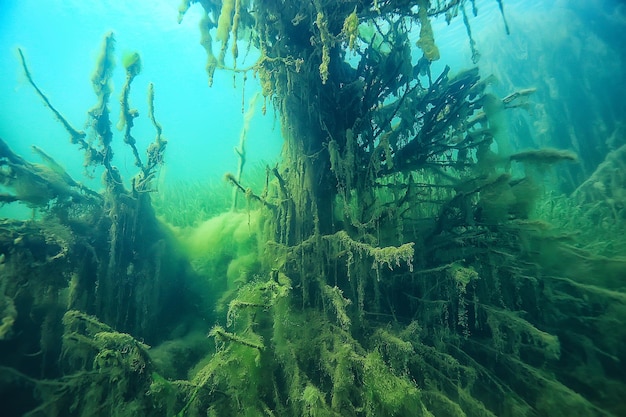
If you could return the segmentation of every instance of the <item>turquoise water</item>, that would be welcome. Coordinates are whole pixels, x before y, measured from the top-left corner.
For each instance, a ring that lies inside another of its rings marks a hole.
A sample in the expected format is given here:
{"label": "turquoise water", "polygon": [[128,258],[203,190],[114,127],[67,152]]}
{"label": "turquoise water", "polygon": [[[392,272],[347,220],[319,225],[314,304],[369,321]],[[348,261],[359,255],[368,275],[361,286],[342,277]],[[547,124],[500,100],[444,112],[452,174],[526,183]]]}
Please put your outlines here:
{"label": "turquoise water", "polygon": [[[333,10],[333,1],[284,1],[276,14],[262,17],[271,22],[309,22],[303,40],[293,28],[281,32],[301,44],[276,50],[312,53],[294,91],[280,92],[299,107],[278,111],[263,96],[255,74],[218,69],[210,87],[199,27],[204,9],[194,3],[179,23],[179,0],[127,1],[0,0],[0,138],[27,161],[42,162],[31,146],[41,148],[64,167],[73,178],[100,193],[95,196],[66,183],[75,193],[0,205],[0,415],[103,416],[244,416],[465,417],[624,416],[626,283],[626,7],[617,0],[465,0],[471,38],[461,16],[431,19],[441,58],[431,63],[432,80],[451,68],[436,89],[418,75],[420,24],[407,28],[413,79],[400,87],[385,89],[405,76],[406,61],[390,65],[391,80],[376,65],[397,56],[383,46],[359,54],[345,53],[324,87],[318,77],[324,41],[315,9]],[[125,189],[102,179],[103,166],[83,168],[83,155],[28,82],[17,52],[21,48],[34,81],[74,128],[84,129],[88,111],[97,103],[90,80],[105,34],[114,32],[116,61],[110,105],[114,135],[112,164],[119,169]],[[133,131],[142,160],[156,133],[148,117],[147,85],[154,83],[156,117],[168,142],[164,162],[147,188],[130,186],[138,168],[117,124],[124,76],[123,57],[138,52],[143,69],[133,82],[129,104],[139,112]],[[40,189],[20,164],[0,154],[0,197]],[[234,149],[245,134],[246,162],[237,206],[225,173],[236,173],[239,160]],[[237,68],[252,67],[260,56],[241,32]],[[355,71],[380,89],[380,100],[351,89]],[[348,90],[370,107],[331,107],[350,101]],[[384,26],[390,23],[373,17],[371,1],[360,17]],[[422,139],[446,142],[430,159],[419,154],[438,147]],[[427,117],[441,132],[420,136]],[[485,90],[474,86],[479,80],[466,70],[476,66]],[[338,27],[350,12],[337,5]],[[289,71],[273,62],[262,70]],[[281,116],[291,119],[283,138]],[[370,66],[357,66],[366,55]]]}
{"label": "turquoise water", "polygon": [[[177,22],[179,1],[175,0],[129,2],[117,1],[88,2],[55,0],[50,2],[6,0],[2,2],[0,41],[0,110],[0,135],[17,153],[31,158],[30,145],[37,145],[63,164],[73,177],[82,180],[82,154],[69,144],[67,134],[28,84],[19,63],[17,49],[22,47],[35,81],[55,105],[75,127],[82,128],[86,120],[86,111],[96,103],[90,79],[105,34],[113,30],[116,40],[117,69],[114,74],[114,89],[111,102],[112,121],[115,125],[119,111],[118,99],[125,78],[121,58],[125,52],[139,51],[144,68],[132,85],[131,103],[140,113],[134,129],[139,149],[144,149],[154,138],[155,132],[147,116],[147,86],[151,81],[155,86],[155,114],[164,129],[163,134],[168,139],[166,175],[169,180],[184,179],[219,180],[225,172],[237,170],[237,159],[233,149],[239,142],[244,116],[254,95],[259,91],[258,82],[250,76],[244,92],[242,76],[219,71],[213,87],[209,88],[204,68],[206,57],[204,49],[200,46],[198,24],[202,9],[197,5],[191,8],[181,23]],[[271,105],[265,118],[261,114],[262,100],[256,100],[255,113],[248,131],[248,157],[250,166],[257,161],[275,162],[282,146],[280,129]],[[122,144],[120,132],[116,132],[115,149],[117,153],[114,161],[126,179],[135,174],[132,155]],[[259,54],[251,52],[241,65],[251,65]],[[99,174],[89,184],[98,188],[100,183]]]}
{"label": "turquoise water", "polygon": [[[0,135],[19,154],[30,156],[30,145],[37,145],[63,164],[71,175],[95,187],[100,183],[83,178],[82,155],[69,145],[65,131],[27,83],[18,59],[17,48],[23,48],[34,79],[55,105],[75,127],[83,127],[87,111],[95,102],[90,78],[104,34],[114,31],[118,60],[124,53],[136,51],[141,54],[143,70],[132,86],[132,104],[140,113],[135,129],[139,149],[143,149],[154,138],[154,131],[147,117],[146,92],[149,81],[155,84],[156,114],[169,140],[164,178],[212,180],[236,169],[237,159],[232,149],[237,145],[243,124],[244,113],[259,90],[258,80],[250,77],[244,90],[242,76],[218,70],[213,88],[209,88],[204,67],[207,55],[199,44],[198,24],[202,9],[194,4],[179,25],[177,21],[179,1],[134,2],[104,1],[96,3],[54,0],[43,6],[36,0],[19,1],[3,0],[0,39]],[[617,93],[624,84],[623,66],[624,46],[620,36],[624,24],[622,8],[612,1],[505,2],[505,14],[511,34],[507,37],[497,1],[476,1],[478,14],[475,18],[467,9],[477,49],[482,57],[479,66],[484,77],[494,74],[498,80],[495,91],[507,93],[516,88],[539,87],[537,104],[555,100],[556,91],[578,90],[584,97],[574,97],[569,104],[576,108],[595,104],[591,95],[608,108],[596,117],[598,123],[614,123],[619,113],[620,100]],[[433,26],[442,58],[432,66],[434,75],[450,64],[453,73],[473,65],[466,30],[460,17],[449,24],[440,17]],[[270,103],[266,117],[261,115],[262,100],[258,100],[248,133],[248,159],[251,166],[257,161],[274,162],[281,149],[280,125]],[[126,179],[134,174],[130,151],[121,146],[119,138],[115,146],[119,149],[115,162]],[[120,62],[114,76],[113,98],[118,98],[124,78]],[[240,53],[239,68],[252,64],[259,54],[253,50],[248,54]],[[119,110],[118,100],[112,100],[111,108],[114,124]],[[534,122],[554,124],[564,122],[549,114],[552,119]],[[243,40],[239,49],[244,52],[248,44]],[[575,127],[579,119],[569,120]]]}

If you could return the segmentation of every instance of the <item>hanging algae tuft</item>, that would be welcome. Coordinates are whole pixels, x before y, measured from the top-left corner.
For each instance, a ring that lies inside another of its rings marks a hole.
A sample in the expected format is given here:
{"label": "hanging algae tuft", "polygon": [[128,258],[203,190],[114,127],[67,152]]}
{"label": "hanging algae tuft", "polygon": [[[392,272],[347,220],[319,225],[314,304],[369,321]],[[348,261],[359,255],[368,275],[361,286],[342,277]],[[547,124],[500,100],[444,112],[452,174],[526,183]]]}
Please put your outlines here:
{"label": "hanging algae tuft", "polygon": [[432,62],[440,59],[440,56],[438,48],[435,44],[433,32],[428,15],[428,11],[430,4],[430,0],[419,0],[417,3],[419,7],[418,13],[420,25],[420,31],[419,38],[416,45],[423,51],[425,58]]}
{"label": "hanging algae tuft", "polygon": [[[231,55],[233,60],[231,69],[236,70],[239,53],[238,44],[238,37],[241,27],[252,19],[248,10],[249,2],[245,0],[228,0],[218,1],[182,0],[179,8],[178,21],[181,22],[192,3],[200,3],[204,10],[204,14],[200,22],[200,43],[204,48],[207,55],[206,71],[208,75],[209,86],[212,86],[214,74],[217,68],[226,68],[227,64],[225,61],[229,43],[232,42]],[[213,37],[221,44],[217,57],[213,50]]]}
{"label": "hanging algae tuft", "polygon": [[[233,54],[236,62],[236,60],[238,53],[236,47],[236,34],[239,18],[238,10],[234,7],[240,4],[240,0],[223,0],[217,24],[216,35],[216,40],[222,43],[218,62],[223,64],[231,32],[231,27],[233,30],[234,39]],[[235,16],[234,27],[233,24],[233,14]]]}
{"label": "hanging algae tuft", "polygon": [[342,29],[342,33],[348,38],[348,50],[354,51],[356,42],[358,35],[359,30],[358,29],[359,22],[358,20],[357,9],[355,6],[355,9],[344,21]]}
{"label": "hanging algae tuft", "polygon": [[328,81],[329,74],[330,56],[331,41],[327,22],[323,12],[318,11],[315,23],[318,28],[320,34],[320,38],[322,45],[322,51],[321,62],[319,66],[319,72],[323,85]]}
{"label": "hanging algae tuft", "polygon": [[214,74],[216,69],[218,65],[218,61],[217,57],[215,57],[212,46],[212,36],[210,30],[213,25],[208,15],[204,15],[206,16],[201,20],[200,24],[201,38],[200,43],[204,48],[206,52],[207,56],[207,63],[206,61],[205,69],[208,75],[208,85],[212,87]]}
{"label": "hanging algae tuft", "polygon": [[223,0],[218,20],[218,23],[216,35],[216,39],[224,44],[228,42],[230,32],[232,24],[233,15],[233,11],[235,6],[235,0]]}

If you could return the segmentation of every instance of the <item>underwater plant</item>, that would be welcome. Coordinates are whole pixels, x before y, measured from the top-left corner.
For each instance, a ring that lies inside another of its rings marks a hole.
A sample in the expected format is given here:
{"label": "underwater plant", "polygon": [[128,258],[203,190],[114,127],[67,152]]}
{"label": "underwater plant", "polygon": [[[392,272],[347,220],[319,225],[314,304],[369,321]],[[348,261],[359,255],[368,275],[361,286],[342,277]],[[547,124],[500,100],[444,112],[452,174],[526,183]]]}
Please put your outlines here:
{"label": "underwater plant", "polygon": [[[150,201],[153,179],[162,161],[166,143],[154,114],[154,88],[149,88],[149,116],[157,131],[156,139],[149,146],[143,163],[131,135],[133,112],[128,105],[130,84],[137,72],[138,57],[127,65],[128,78],[122,97],[126,128],[124,140],[132,149],[139,172],[130,181],[131,188],[127,189],[118,169],[114,166],[109,101],[111,93],[111,76],[114,69],[114,36],[111,32],[105,36],[92,81],[97,103],[87,113],[87,131],[76,130],[37,85],[28,68],[23,51],[19,51],[20,62],[30,85],[69,133],[71,143],[76,145],[85,153],[85,168],[103,169],[104,192],[94,191],[76,181],[54,160],[41,149],[33,148],[44,161],[43,165],[29,162],[14,153],[5,142],[0,140],[0,178],[7,191],[2,198],[2,204],[24,204],[33,209],[33,218],[28,220],[2,219],[0,230],[2,309],[2,387],[10,392],[12,384],[28,387],[25,395],[11,402],[5,397],[8,415],[32,415],[49,414],[57,410],[65,415],[93,415],[95,407],[105,407],[107,415],[116,415],[113,409],[126,399],[129,409],[134,409],[135,399],[129,399],[129,391],[136,380],[148,383],[149,360],[145,355],[146,344],[136,342],[139,338],[150,343],[161,340],[161,330],[175,322],[183,310],[165,311],[182,297],[180,286],[192,273],[186,266],[168,229],[156,220]],[[117,416],[129,411],[120,409]]]}
{"label": "underwater plant", "polygon": [[[396,404],[411,404],[412,414],[455,415],[547,415],[561,412],[560,403],[585,415],[620,414],[617,397],[603,404],[576,391],[584,375],[560,367],[577,361],[575,351],[586,349],[558,325],[570,310],[544,290],[581,278],[574,268],[557,270],[549,254],[559,253],[578,266],[595,258],[570,247],[566,235],[538,219],[545,189],[541,182],[556,163],[577,161],[575,155],[566,150],[518,150],[511,147],[505,112],[523,111],[534,88],[525,88],[497,97],[474,68],[454,75],[449,67],[433,77],[429,64],[439,56],[428,20],[441,14],[450,19],[462,14],[473,44],[465,8],[470,2],[338,2],[284,3],[258,1],[248,6],[238,2],[239,15],[255,15],[248,23],[258,36],[249,41],[261,51],[261,58],[247,70],[259,75],[265,98],[278,111],[286,144],[282,162],[273,170],[263,233],[268,233],[264,271],[289,286],[288,314],[279,314],[266,304],[251,303],[256,320],[240,327],[234,322],[232,335],[254,332],[265,340],[258,366],[272,375],[274,392],[256,392],[251,406],[259,414],[302,415],[403,415],[389,397],[367,396],[367,369],[376,369],[376,380],[387,381],[407,375],[419,393],[406,389]],[[344,338],[341,342],[316,341],[330,336],[285,336],[287,331],[298,333],[300,314],[309,322],[326,323]],[[202,3],[208,29],[222,22],[224,6]],[[371,335],[385,327],[390,343],[403,353],[401,361]],[[228,337],[225,350],[234,361],[242,344]],[[412,28],[419,29],[418,49],[409,41]],[[615,258],[611,274],[624,272],[622,260]],[[275,360],[264,360],[266,351],[285,352]],[[233,300],[246,304],[249,287],[242,287],[242,295]],[[218,60],[217,69],[235,69],[225,61]],[[582,294],[566,289],[570,302]],[[617,375],[608,385],[624,386]],[[237,415],[241,410],[221,409],[227,415]],[[225,390],[235,403],[237,390]]]}
{"label": "underwater plant", "polygon": [[[617,324],[626,319],[626,261],[621,253],[577,243],[576,232],[612,212],[607,234],[624,226],[621,197],[626,186],[614,168],[623,164],[621,148],[571,197],[553,200],[543,181],[556,164],[577,162],[570,150],[514,149],[504,114],[524,110],[515,104],[534,93],[528,88],[497,96],[475,68],[455,73],[449,66],[433,75],[431,62],[441,58],[430,20],[462,16],[473,46],[466,6],[476,11],[474,1],[289,1],[182,1],[179,20],[195,2],[202,8],[201,43],[207,53],[206,68],[210,85],[217,69],[256,75],[265,101],[277,110],[286,144],[280,161],[250,182],[241,179],[245,160],[245,127],[237,147],[239,170],[225,176],[235,193],[247,197],[243,210],[228,194],[195,182],[153,199],[163,221],[154,214],[151,187],[166,144],[151,103],[150,117],[158,133],[143,164],[130,133],[135,114],[130,105],[130,84],[139,69],[138,55],[127,58],[120,127],[140,169],[128,191],[113,164],[108,106],[113,57],[112,36],[107,36],[94,78],[98,104],[88,113],[93,140],[70,126],[28,76],[31,84],[94,164],[104,167],[104,193],[91,193],[74,184],[48,162],[48,170],[62,176],[67,195],[48,193],[44,203],[18,191],[16,179],[36,170],[0,144],[0,167],[14,198],[37,206],[46,216],[35,222],[0,222],[0,270],[12,278],[0,281],[1,349],[18,352],[0,362],[0,387],[27,387],[34,407],[18,404],[30,415],[321,416],[542,416],[546,415],[615,416],[625,414],[621,394],[626,387],[624,332]],[[237,66],[239,38],[247,30],[249,44],[260,51],[260,59],[247,69]],[[177,210],[189,203],[192,209],[172,225]],[[34,326],[24,322],[22,312],[39,314]],[[17,329],[28,334],[28,347],[13,336]],[[43,356],[34,360],[25,353],[39,349]],[[556,219],[567,211],[579,219]],[[622,249],[624,235],[611,238]],[[77,200],[78,208],[63,203]]]}

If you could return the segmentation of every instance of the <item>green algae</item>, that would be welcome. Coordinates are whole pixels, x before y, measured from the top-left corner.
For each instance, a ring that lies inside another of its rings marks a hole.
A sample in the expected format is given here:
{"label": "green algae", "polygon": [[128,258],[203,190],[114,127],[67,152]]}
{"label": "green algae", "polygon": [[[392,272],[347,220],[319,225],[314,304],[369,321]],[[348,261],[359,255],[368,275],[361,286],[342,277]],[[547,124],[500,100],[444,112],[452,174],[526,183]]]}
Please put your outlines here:
{"label": "green algae", "polygon": [[[40,208],[43,217],[32,222],[0,222],[2,344],[16,352],[3,359],[3,387],[25,386],[34,393],[29,415],[392,416],[398,415],[505,416],[561,415],[574,412],[584,416],[620,415],[624,334],[616,324],[626,319],[622,279],[626,265],[618,251],[580,243],[574,233],[591,229],[597,217],[606,223],[604,240],[623,248],[623,239],[611,234],[623,226],[623,207],[617,204],[623,188],[609,167],[600,168],[572,197],[554,201],[540,184],[555,163],[576,158],[566,150],[509,150],[503,111],[518,111],[487,90],[474,69],[451,76],[448,67],[434,80],[405,64],[413,52],[405,22],[419,24],[422,53],[432,62],[436,48],[427,24],[429,17],[449,12],[449,3],[419,2],[419,13],[390,1],[341,3],[321,1],[278,4],[271,2],[199,2],[206,13],[202,31],[205,42],[211,29],[223,48],[239,29],[254,29],[262,56],[250,71],[258,73],[266,97],[279,110],[286,146],[279,165],[266,169],[254,191],[229,174],[229,182],[248,197],[243,211],[231,206],[230,193],[208,191],[204,200],[219,199],[223,212],[191,212],[174,227],[156,218],[149,192],[166,147],[151,104],[150,117],[157,131],[151,162],[143,165],[128,191],[111,163],[107,98],[112,59],[111,38],[107,36],[94,81],[98,102],[89,119],[99,141],[84,151],[105,168],[105,192],[82,201],[79,210],[40,190],[42,183],[26,175],[37,170],[1,146],[0,173],[13,198]],[[159,201],[157,207],[163,213],[197,196],[181,195],[180,202]],[[362,63],[352,67],[342,59],[346,50],[359,55]],[[31,353],[29,347],[43,352],[29,361],[17,359]],[[25,332],[30,344],[20,345],[15,332]],[[607,158],[607,165],[619,163],[619,152]],[[209,73],[224,65],[222,54]],[[304,30],[308,42],[294,42]],[[181,4],[182,16],[194,1]],[[33,194],[21,190],[39,185]],[[64,189],[77,188],[65,179]],[[25,185],[14,181],[16,171]]]}

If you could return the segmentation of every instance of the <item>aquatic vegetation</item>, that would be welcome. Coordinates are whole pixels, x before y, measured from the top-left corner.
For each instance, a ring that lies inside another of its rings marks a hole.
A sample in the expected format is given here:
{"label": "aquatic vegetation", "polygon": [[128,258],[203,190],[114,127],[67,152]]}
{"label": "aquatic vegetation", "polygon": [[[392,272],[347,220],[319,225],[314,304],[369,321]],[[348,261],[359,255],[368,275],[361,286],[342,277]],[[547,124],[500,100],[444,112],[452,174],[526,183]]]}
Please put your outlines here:
{"label": "aquatic vegetation", "polygon": [[[233,190],[239,194],[243,192],[239,189],[234,190],[229,181],[221,179],[207,180],[193,179],[181,181],[174,180],[170,182],[167,178],[158,184],[158,192],[152,194],[151,202],[156,214],[168,224],[185,229],[198,225],[205,221],[232,209],[234,200]],[[252,191],[262,197],[266,189],[268,164],[263,162],[252,164],[246,164],[246,176],[241,182],[244,196],[247,189]],[[247,200],[235,202],[240,209],[245,208],[255,209],[257,205]]]}
{"label": "aquatic vegetation", "polygon": [[152,201],[156,214],[164,219],[166,223],[176,227],[186,228],[194,226],[229,210],[232,204],[232,191],[224,181],[211,181],[189,180],[187,181],[166,181],[158,186],[159,191],[153,195]]}
{"label": "aquatic vegetation", "polygon": [[430,61],[435,61],[440,59],[439,50],[435,44],[433,32],[428,15],[429,1],[427,0],[421,0],[417,2],[419,9],[418,13],[420,24],[420,35],[416,45],[424,52],[424,58]]}
{"label": "aquatic vegetation", "polygon": [[[92,141],[78,144],[102,166],[106,189],[102,195],[76,187],[50,159],[46,172],[57,174],[72,194],[51,193],[45,186],[31,194],[20,193],[19,180],[41,185],[27,174],[39,171],[0,143],[0,179],[14,191],[10,198],[38,207],[45,216],[34,222],[0,222],[0,269],[12,277],[0,285],[1,336],[16,348],[11,360],[29,351],[12,337],[17,329],[27,332],[31,348],[42,350],[44,357],[25,365],[16,360],[0,362],[9,377],[0,383],[33,388],[39,399],[30,415],[95,415],[101,415],[318,416],[458,416],[623,415],[625,333],[615,324],[626,320],[624,234],[611,235],[624,227],[622,149],[616,149],[572,196],[551,199],[544,179],[560,163],[578,159],[570,150],[515,148],[505,114],[522,111],[532,88],[497,95],[473,68],[454,74],[449,66],[433,78],[430,63],[439,57],[430,21],[435,16],[455,17],[466,2],[328,2],[198,1],[204,12],[200,35],[208,56],[209,83],[216,69],[226,69],[225,50],[240,30],[251,30],[262,57],[250,68],[236,69],[237,51],[233,50],[233,70],[258,74],[265,98],[277,109],[286,143],[280,163],[243,179],[246,124],[238,145],[239,169],[225,176],[235,195],[198,182],[173,190],[163,186],[153,201],[150,197],[166,143],[154,114],[154,90],[149,88],[150,118],[157,132],[144,166],[130,134],[133,115],[128,99],[139,58],[126,61],[127,81],[122,98],[123,139],[135,156],[139,172],[127,190],[113,161],[108,103],[113,58],[112,35],[107,35],[93,81],[98,103],[89,113]],[[600,218],[607,227],[595,241],[577,242],[576,232],[591,233]],[[33,329],[20,320],[34,306],[43,306]],[[52,110],[73,138],[78,137],[60,113]],[[212,53],[212,37],[223,44],[218,58]],[[234,197],[239,193],[246,195],[246,207],[239,208]],[[179,19],[195,2],[182,1]],[[215,347],[199,343],[199,334],[207,335]],[[418,50],[409,35],[419,29]],[[609,233],[612,248],[598,246]],[[54,109],[29,76],[40,97]],[[78,207],[63,204],[76,198]],[[165,221],[157,220],[153,205]]]}
{"label": "aquatic vegetation", "polygon": [[[160,273],[168,276],[177,269],[182,280],[185,276],[184,265],[176,265],[175,259],[181,259],[167,230],[156,221],[149,198],[152,180],[162,158],[165,142],[158,133],[154,143],[149,146],[148,165],[138,164],[140,171],[131,181],[131,190],[127,190],[117,168],[113,164],[112,139],[108,106],[111,72],[113,68],[113,34],[107,34],[92,79],[98,102],[88,113],[88,133],[76,137],[76,132],[36,85],[32,77],[27,80],[69,132],[71,142],[77,144],[86,155],[86,166],[100,166],[104,171],[103,180],[107,190],[102,194],[91,190],[72,179],[60,165],[38,147],[36,153],[44,159],[45,165],[32,164],[15,154],[2,141],[0,161],[3,183],[11,193],[6,195],[4,203],[24,203],[38,212],[36,221],[7,221],[3,223],[1,243],[4,274],[2,279],[10,278],[3,289],[7,303],[6,324],[13,315],[8,307],[13,304],[17,311],[17,324],[23,323],[22,312],[39,303],[55,306],[45,311],[35,321],[41,325],[41,330],[27,336],[30,344],[38,338],[43,359],[39,361],[43,368],[58,372],[57,360],[52,358],[60,352],[59,320],[65,309],[76,309],[88,314],[93,314],[119,331],[125,331],[148,340],[156,338],[157,322],[165,317],[165,311],[140,305],[144,302],[166,306],[174,298],[178,284],[172,281],[158,281]],[[20,54],[24,72],[29,73],[24,56]],[[152,109],[151,118],[156,123]]]}
{"label": "aquatic vegetation", "polygon": [[30,207],[44,206],[54,200],[58,205],[69,204],[73,201],[77,202],[97,204],[101,202],[101,196],[76,181],[52,158],[39,148],[33,147],[34,151],[44,160],[45,165],[31,163],[25,160],[10,149],[7,143],[0,139],[0,184],[12,192],[0,193],[0,203],[22,202]]}
{"label": "aquatic vegetation", "polygon": [[131,84],[134,79],[141,72],[141,61],[139,53],[134,52],[124,56],[123,60],[123,64],[126,71],[126,80],[122,89],[122,93],[120,98],[121,106],[120,117],[116,128],[119,130],[126,128],[124,136],[124,142],[133,148],[133,152],[135,156],[137,166],[141,166],[141,161],[135,146],[135,140],[130,133],[134,124],[133,119],[138,116],[138,110],[130,108],[129,100],[130,88]]}

